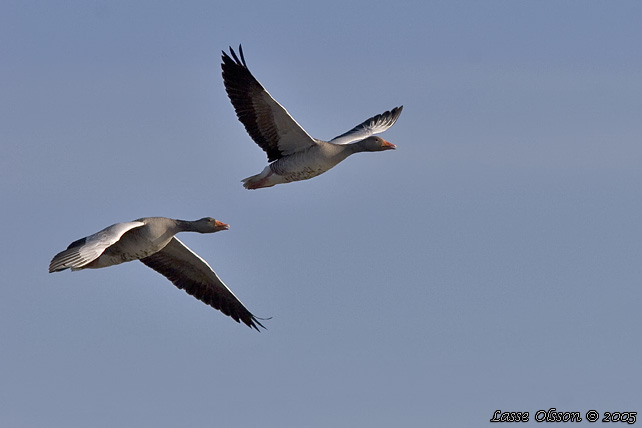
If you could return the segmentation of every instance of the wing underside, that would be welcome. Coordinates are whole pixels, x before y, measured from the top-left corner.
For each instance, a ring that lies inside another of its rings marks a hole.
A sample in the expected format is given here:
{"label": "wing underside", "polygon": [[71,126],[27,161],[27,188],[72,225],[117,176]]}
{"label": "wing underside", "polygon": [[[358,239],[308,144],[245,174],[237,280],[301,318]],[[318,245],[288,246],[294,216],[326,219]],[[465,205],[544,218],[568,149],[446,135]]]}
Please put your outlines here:
{"label": "wing underside", "polygon": [[167,278],[177,287],[184,290],[189,294],[206,304],[218,310],[237,321],[241,321],[250,327],[259,330],[259,326],[265,328],[258,320],[242,303],[222,281],[205,260],[192,251],[179,240],[175,236],[162,250],[150,256],[140,259],[144,264],[160,273]]}
{"label": "wing underside", "polygon": [[239,57],[231,47],[229,56],[226,52],[222,52],[222,74],[226,91],[239,120],[244,126],[250,136],[266,153],[270,162],[285,156],[305,149],[317,143],[265,89],[251,73],[246,64],[241,47],[239,45]]}

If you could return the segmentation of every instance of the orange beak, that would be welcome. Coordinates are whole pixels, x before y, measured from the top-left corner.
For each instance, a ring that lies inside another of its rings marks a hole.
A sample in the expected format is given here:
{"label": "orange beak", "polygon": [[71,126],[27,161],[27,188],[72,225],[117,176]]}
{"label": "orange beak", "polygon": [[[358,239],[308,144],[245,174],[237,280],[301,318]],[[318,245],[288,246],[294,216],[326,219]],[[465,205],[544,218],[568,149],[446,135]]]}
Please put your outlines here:
{"label": "orange beak", "polygon": [[384,150],[392,149],[396,149],[396,145],[393,144],[385,140],[383,140],[383,145],[381,146],[385,149]]}
{"label": "orange beak", "polygon": [[230,226],[229,225],[217,220],[215,220],[215,223],[217,230],[229,230]]}

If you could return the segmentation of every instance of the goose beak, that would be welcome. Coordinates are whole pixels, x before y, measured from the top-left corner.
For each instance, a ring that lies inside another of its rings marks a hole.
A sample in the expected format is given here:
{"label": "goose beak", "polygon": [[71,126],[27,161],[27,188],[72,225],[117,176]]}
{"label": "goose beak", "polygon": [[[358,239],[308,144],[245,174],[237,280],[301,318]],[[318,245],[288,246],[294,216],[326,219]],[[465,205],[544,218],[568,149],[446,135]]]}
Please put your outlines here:
{"label": "goose beak", "polygon": [[227,224],[217,220],[215,220],[215,224],[217,231],[224,230],[229,230],[230,226]]}
{"label": "goose beak", "polygon": [[383,140],[382,148],[385,150],[394,149],[396,149],[396,145],[393,144],[385,140]]}

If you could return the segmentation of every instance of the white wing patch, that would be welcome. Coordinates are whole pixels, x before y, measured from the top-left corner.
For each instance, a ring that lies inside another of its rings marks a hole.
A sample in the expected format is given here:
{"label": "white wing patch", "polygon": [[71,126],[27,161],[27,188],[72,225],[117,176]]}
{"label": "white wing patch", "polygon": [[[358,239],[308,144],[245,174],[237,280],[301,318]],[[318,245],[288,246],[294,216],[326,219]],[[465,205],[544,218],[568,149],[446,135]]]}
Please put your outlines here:
{"label": "white wing patch", "polygon": [[336,144],[348,144],[348,143],[364,139],[372,135],[383,132],[392,127],[399,117],[404,106],[400,106],[392,109],[381,114],[376,115],[366,120],[349,131],[334,138],[329,142]]}

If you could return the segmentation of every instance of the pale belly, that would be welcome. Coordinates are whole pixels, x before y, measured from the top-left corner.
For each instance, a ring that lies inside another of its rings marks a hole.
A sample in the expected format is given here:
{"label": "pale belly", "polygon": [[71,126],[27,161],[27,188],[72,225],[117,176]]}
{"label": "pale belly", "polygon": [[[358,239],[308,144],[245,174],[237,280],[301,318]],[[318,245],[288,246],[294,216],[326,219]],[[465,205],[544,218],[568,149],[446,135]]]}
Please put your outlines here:
{"label": "pale belly", "polygon": [[297,170],[287,172],[284,174],[280,174],[283,178],[285,182],[299,181],[309,179],[317,176],[327,171],[330,168],[315,168],[308,167]]}

